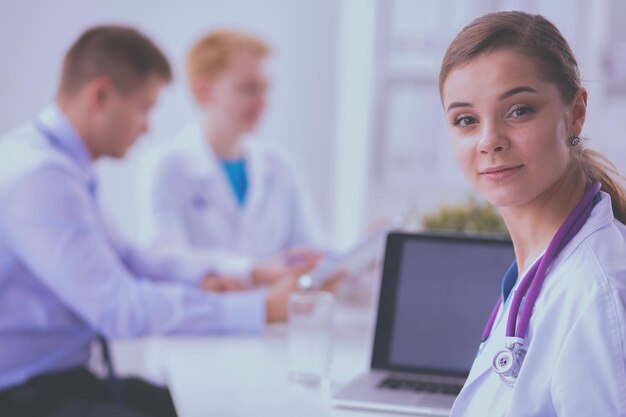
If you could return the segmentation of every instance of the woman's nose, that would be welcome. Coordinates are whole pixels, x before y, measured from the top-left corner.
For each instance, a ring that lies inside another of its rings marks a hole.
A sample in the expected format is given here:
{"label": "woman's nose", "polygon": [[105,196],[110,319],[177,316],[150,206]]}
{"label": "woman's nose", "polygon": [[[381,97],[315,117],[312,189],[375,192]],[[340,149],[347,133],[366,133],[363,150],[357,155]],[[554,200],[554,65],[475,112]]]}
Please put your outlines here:
{"label": "woman's nose", "polygon": [[483,128],[482,137],[478,145],[478,150],[482,153],[486,154],[494,152],[500,152],[508,148],[509,144],[509,141],[503,129],[496,123],[483,123]]}

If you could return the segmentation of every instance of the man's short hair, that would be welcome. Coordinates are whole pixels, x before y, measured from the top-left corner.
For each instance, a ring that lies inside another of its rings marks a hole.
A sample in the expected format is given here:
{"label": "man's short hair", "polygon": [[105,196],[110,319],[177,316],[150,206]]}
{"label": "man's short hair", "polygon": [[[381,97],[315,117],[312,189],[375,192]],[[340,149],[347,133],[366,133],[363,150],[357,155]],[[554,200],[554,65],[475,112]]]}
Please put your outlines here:
{"label": "man's short hair", "polygon": [[271,53],[271,48],[264,42],[258,38],[243,32],[232,30],[217,30],[207,34],[197,41],[189,53],[187,59],[187,75],[189,83],[193,86],[197,80],[212,80],[228,67],[233,57],[246,54],[258,57],[264,57]]}
{"label": "man's short hair", "polygon": [[66,54],[63,65],[59,90],[61,94],[73,94],[90,81],[101,76],[106,76],[110,77],[115,86],[123,93],[129,93],[142,86],[148,76],[155,75],[160,77],[168,83],[172,78],[172,72],[168,60],[158,47],[147,37],[132,27],[113,25],[102,25],[90,29],[83,33]]}

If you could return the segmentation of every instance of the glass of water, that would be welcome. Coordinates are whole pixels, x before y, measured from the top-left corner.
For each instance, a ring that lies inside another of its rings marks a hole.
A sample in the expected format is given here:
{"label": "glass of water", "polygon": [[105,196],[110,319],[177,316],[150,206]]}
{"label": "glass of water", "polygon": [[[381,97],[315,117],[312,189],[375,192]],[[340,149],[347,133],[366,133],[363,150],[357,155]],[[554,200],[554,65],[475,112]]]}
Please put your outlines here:
{"label": "glass of water", "polygon": [[331,363],[332,343],[332,323],[334,296],[330,293],[321,291],[307,290],[291,293],[289,298],[289,380],[308,386],[317,386],[328,377]]}

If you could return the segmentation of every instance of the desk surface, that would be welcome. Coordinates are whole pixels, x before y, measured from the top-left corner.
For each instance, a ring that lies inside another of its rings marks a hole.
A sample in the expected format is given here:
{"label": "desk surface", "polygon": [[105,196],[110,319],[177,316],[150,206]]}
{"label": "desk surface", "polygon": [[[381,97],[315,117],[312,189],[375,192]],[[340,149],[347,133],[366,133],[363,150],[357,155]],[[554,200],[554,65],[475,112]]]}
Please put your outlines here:
{"label": "desk surface", "polygon": [[308,417],[341,416],[345,417],[362,416],[377,417],[399,415],[333,407],[331,401],[331,393],[368,368],[370,343],[368,329],[371,315],[369,309],[339,305],[334,322],[333,358],[329,383],[314,388],[304,387],[288,381],[288,325],[271,325],[262,336],[231,335],[198,337],[173,337],[150,339],[144,342],[144,361],[152,362],[147,366],[154,368],[157,363],[162,369],[162,376],[169,386],[180,417],[291,416]]}

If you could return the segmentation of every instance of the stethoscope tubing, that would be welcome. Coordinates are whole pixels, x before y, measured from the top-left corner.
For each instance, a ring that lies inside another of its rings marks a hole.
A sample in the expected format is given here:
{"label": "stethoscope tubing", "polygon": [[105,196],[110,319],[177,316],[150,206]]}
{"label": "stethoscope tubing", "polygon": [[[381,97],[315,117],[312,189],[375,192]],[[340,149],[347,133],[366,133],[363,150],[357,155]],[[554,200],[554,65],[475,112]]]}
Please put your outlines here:
{"label": "stethoscope tubing", "polygon": [[540,260],[536,273],[531,275],[527,274],[530,287],[527,294],[523,294],[527,291],[520,291],[515,293],[511,310],[518,312],[523,296],[526,295],[526,304],[521,311],[519,322],[516,323],[517,315],[509,314],[507,323],[506,336],[511,336],[524,338],[526,333],[534,305],[538,297],[549,268],[553,260],[580,230],[586,222],[593,208],[593,199],[601,187],[599,182],[595,182],[591,184],[581,200],[576,206],[558,230],[548,246],[545,253]]}
{"label": "stethoscope tubing", "polygon": [[[599,182],[595,181],[588,188],[580,201],[564,221],[550,242],[543,256],[526,273],[513,297],[507,321],[506,336],[524,339],[528,326],[534,305],[537,299],[548,270],[553,260],[580,230],[586,222],[593,208],[593,200],[602,186]],[[489,337],[494,324],[497,313],[502,303],[501,295],[490,315],[482,335],[483,342]],[[520,313],[521,301],[526,297],[526,301]],[[517,319],[519,313],[519,322]]]}

